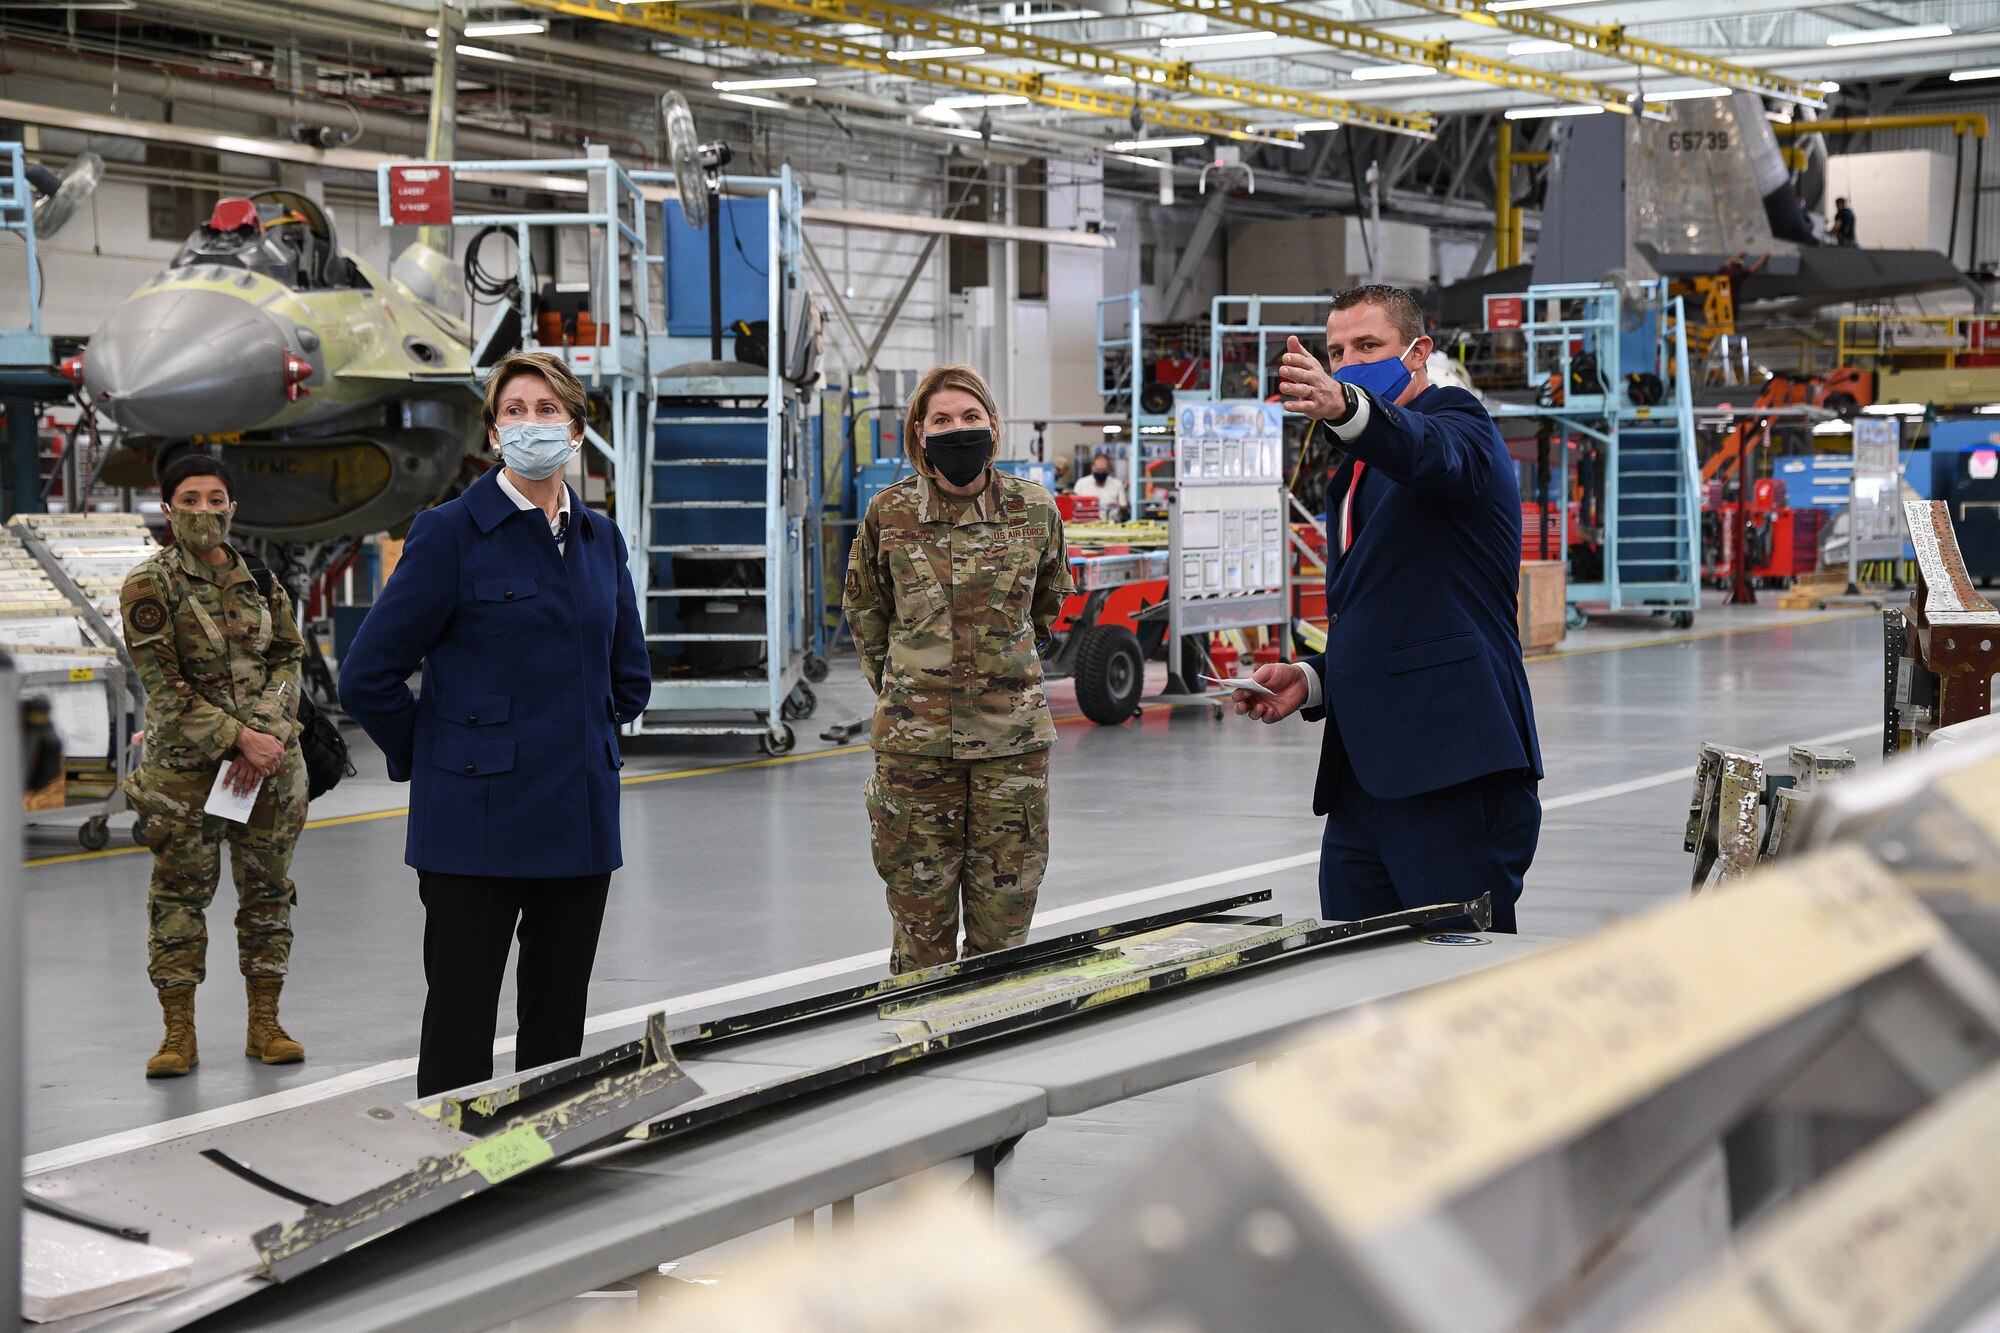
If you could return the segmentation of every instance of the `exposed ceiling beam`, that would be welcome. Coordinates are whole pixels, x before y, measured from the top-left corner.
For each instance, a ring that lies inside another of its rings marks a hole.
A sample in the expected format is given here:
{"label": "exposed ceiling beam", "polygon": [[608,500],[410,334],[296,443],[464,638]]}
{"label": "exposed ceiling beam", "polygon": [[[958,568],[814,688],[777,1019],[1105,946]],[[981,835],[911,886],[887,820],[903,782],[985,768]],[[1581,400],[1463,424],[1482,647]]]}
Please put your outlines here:
{"label": "exposed ceiling beam", "polygon": [[1418,41],[1376,28],[1344,23],[1299,10],[1252,0],[1151,0],[1165,9],[1198,15],[1255,30],[1272,32],[1340,51],[1372,57],[1383,62],[1427,65],[1454,77],[1624,113],[1632,110],[1623,93],[1573,76],[1501,60],[1462,50],[1442,41]]}
{"label": "exposed ceiling beam", "polygon": [[830,22],[860,25],[898,36],[950,46],[983,45],[987,56],[1039,61],[1091,74],[1126,78],[1136,85],[1234,101],[1295,120],[1328,120],[1426,137],[1434,127],[1431,116],[1420,112],[1403,113],[1307,91],[1228,76],[1184,62],[1153,60],[1106,47],[1082,45],[1048,37],[1031,29],[1000,27],[959,19],[943,13],[873,0],[752,0],[759,5]]}
{"label": "exposed ceiling beam", "polygon": [[1168,102],[1056,82],[1040,76],[929,58],[889,61],[885,48],[834,36],[763,24],[715,11],[688,11],[660,6],[628,7],[615,0],[519,0],[524,7],[647,30],[684,39],[714,42],[780,56],[936,83],[986,95],[1010,96],[1072,112],[1128,121],[1136,110],[1141,120],[1169,130],[1244,141],[1292,138],[1282,132],[1259,133],[1244,118]]}

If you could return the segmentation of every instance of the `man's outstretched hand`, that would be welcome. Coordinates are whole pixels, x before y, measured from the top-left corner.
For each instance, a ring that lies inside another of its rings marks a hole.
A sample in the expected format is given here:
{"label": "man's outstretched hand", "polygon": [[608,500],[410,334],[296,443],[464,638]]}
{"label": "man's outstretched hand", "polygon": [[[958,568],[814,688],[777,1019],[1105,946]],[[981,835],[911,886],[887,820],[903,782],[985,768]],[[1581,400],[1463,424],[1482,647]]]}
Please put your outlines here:
{"label": "man's outstretched hand", "polygon": [[1295,335],[1287,339],[1287,349],[1280,359],[1279,392],[1284,410],[1318,420],[1330,420],[1345,417],[1347,410],[1347,391],[1305,347]]}
{"label": "man's outstretched hand", "polygon": [[1262,696],[1240,688],[1234,692],[1233,699],[1236,713],[1267,723],[1275,723],[1293,714],[1305,705],[1308,695],[1307,668],[1295,663],[1267,663],[1256,670],[1250,679],[1274,692],[1274,697]]}

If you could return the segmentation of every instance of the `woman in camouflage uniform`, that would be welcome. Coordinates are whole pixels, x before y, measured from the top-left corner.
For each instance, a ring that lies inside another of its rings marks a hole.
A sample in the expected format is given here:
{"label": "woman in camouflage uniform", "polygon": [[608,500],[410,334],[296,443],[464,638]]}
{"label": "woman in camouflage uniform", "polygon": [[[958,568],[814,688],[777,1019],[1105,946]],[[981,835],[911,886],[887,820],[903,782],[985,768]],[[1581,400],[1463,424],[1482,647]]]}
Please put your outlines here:
{"label": "woman in camouflage uniform", "polygon": [[985,381],[970,367],[949,364],[928,372],[911,401],[902,438],[918,473],[879,492],[869,507],[850,555],[843,601],[867,678],[879,697],[870,737],[878,759],[865,789],[875,865],[885,881],[893,929],[892,969],[900,973],[955,959],[962,912],[967,956],[1012,947],[1026,938],[1048,853],[1048,756],[1056,736],[1043,691],[1039,654],[1072,583],[1059,511],[1046,489],[992,467],[999,416]]}
{"label": "woman in camouflage uniform", "polygon": [[[174,542],[130,572],[120,594],[124,635],[147,700],[143,762],[125,785],[155,859],[149,895],[149,973],[163,1008],[166,1035],[147,1067],[148,1078],[184,1076],[198,1063],[193,1011],[194,989],[205,978],[206,913],[218,885],[222,843],[228,841],[237,896],[236,933],[250,1007],[245,1054],[269,1065],[298,1062],[304,1050],[279,1024],[277,1010],[292,941],[291,910],[296,894],[287,872],[308,806],[307,778],[295,731],[303,642],[283,588],[267,576],[268,594],[226,538],[235,506],[228,472],[211,458],[193,455],[170,464],[161,485]],[[263,783],[247,824],[203,814],[218,773],[226,763],[230,788],[243,793]]]}

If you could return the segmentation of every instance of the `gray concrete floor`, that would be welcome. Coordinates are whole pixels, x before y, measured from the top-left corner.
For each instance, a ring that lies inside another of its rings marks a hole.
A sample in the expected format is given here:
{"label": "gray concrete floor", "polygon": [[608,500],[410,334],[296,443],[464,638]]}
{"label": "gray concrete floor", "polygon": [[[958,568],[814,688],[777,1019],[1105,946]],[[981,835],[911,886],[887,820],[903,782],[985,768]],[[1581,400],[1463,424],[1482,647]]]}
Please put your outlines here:
{"label": "gray concrete floor", "polygon": [[[69,830],[34,829],[26,885],[30,1154],[94,1155],[114,1145],[89,1141],[190,1116],[235,1115],[234,1104],[385,1082],[410,1097],[421,998],[421,909],[402,857],[404,796],[363,742],[357,776],[316,807],[293,866],[300,897],[285,1021],[309,1049],[306,1064],[269,1070],[237,1053],[244,1005],[233,967],[228,886],[212,914],[212,976],[198,1003],[205,1062],[192,1078],[148,1084],[141,1070],[158,1037],[157,1011],[144,975],[146,855],[116,842],[106,853],[79,855]],[[1686,893],[1688,859],[1679,847],[1692,760],[1703,739],[1780,751],[1794,741],[1846,734],[1863,765],[1875,762],[1880,711],[1880,619],[1873,611],[1815,615],[1709,607],[1688,634],[1639,618],[1604,617],[1528,667],[1547,766],[1544,833],[1520,912],[1524,932],[1567,937]],[[591,994],[591,1013],[608,1014],[679,996],[716,1009],[730,998],[702,993],[883,948],[888,925],[869,858],[859,790],[870,765],[864,746],[824,747],[812,733],[865,710],[869,696],[850,660],[837,662],[797,754],[765,761],[735,742],[633,745],[622,811],[627,866],[615,879]],[[1054,765],[1053,854],[1041,902],[1058,907],[1317,850],[1319,828],[1307,809],[1321,731],[1301,722],[1269,728],[1195,709],[1149,708],[1139,724],[1105,730],[1076,719],[1061,726]],[[1059,1123],[1030,1136],[1002,1177],[1002,1199],[1036,1228],[1059,1233],[1091,1181],[1107,1179],[1209,1091],[1193,1084]],[[1288,915],[1315,912],[1315,872],[1308,863],[1241,882],[1271,888]],[[502,1033],[511,1031],[511,994],[503,1000]]]}

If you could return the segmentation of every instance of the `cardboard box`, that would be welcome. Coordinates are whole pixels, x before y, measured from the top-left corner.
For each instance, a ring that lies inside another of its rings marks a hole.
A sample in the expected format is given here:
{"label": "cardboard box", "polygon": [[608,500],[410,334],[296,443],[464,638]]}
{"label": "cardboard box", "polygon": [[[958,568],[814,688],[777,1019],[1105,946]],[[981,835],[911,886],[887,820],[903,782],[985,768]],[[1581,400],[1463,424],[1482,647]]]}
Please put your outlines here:
{"label": "cardboard box", "polygon": [[1566,632],[1567,615],[1565,562],[1558,560],[1528,560],[1521,563],[1518,602],[1518,629],[1524,655],[1549,651],[1562,640]]}

